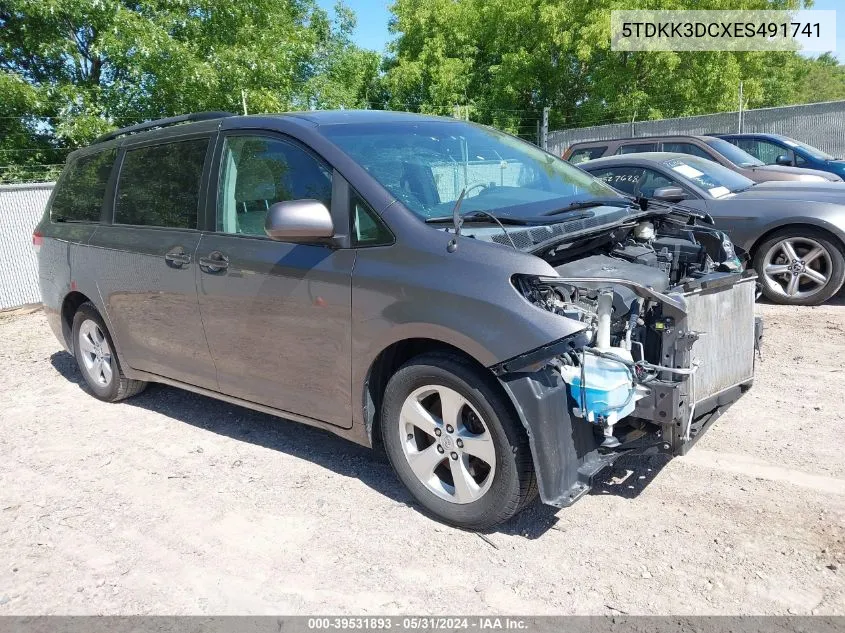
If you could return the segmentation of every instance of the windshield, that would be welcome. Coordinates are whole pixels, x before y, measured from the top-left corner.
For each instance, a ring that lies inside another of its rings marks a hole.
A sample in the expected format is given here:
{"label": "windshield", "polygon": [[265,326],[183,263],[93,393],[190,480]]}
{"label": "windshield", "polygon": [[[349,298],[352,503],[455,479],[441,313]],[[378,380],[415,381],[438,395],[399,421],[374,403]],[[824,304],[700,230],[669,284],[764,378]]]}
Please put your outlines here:
{"label": "windshield", "polygon": [[811,157],[817,160],[836,160],[835,157],[817,148],[795,140],[787,138],[781,138],[783,143],[792,148],[798,148],[802,150]]}
{"label": "windshield", "polygon": [[739,166],[744,168],[756,166],[764,166],[763,162],[731,143],[722,139],[715,138],[706,140],[706,144],[721,154],[730,161]]}
{"label": "windshield", "polygon": [[467,189],[460,212],[465,213],[481,210],[497,215],[518,218],[536,218],[574,203],[601,200],[625,201],[613,189],[572,165],[526,142],[491,129],[463,122],[449,120],[327,126],[320,131],[357,162],[409,209],[422,219],[449,215],[462,190]]}
{"label": "windshield", "polygon": [[754,182],[746,177],[712,161],[693,156],[684,156],[663,161],[662,165],[673,171],[677,176],[690,182],[705,190],[714,198],[720,198],[734,192],[740,191],[753,186]]}

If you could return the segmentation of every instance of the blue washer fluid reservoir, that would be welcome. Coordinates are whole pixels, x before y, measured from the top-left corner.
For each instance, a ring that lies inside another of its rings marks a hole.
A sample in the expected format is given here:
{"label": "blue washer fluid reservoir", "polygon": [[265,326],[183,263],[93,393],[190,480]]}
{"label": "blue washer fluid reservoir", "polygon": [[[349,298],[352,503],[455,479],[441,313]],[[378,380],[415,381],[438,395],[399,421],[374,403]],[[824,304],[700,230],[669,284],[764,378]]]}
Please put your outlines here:
{"label": "blue washer fluid reservoir", "polygon": [[[561,374],[568,387],[571,397],[577,404],[573,411],[574,416],[585,418],[589,422],[606,426],[612,426],[622,418],[633,412],[636,403],[635,390],[630,369],[622,363],[585,353],[581,356],[584,363],[584,381],[582,390],[582,367],[566,366],[561,367]],[[611,348],[603,351],[615,354],[630,361],[630,355],[626,350],[619,348]]]}

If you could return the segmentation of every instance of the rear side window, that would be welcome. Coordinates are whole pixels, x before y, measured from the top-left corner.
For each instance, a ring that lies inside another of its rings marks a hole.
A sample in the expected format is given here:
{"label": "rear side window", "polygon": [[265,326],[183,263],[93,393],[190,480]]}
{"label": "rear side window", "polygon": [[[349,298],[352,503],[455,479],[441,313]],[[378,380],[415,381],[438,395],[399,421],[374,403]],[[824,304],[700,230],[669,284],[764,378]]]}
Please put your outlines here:
{"label": "rear side window", "polygon": [[617,155],[644,152],[653,152],[657,150],[657,143],[640,143],[638,144],[628,144],[620,146],[616,153]]}
{"label": "rear side window", "polygon": [[197,229],[198,207],[201,177],[209,140],[205,138],[130,149],[126,152],[120,171],[114,218],[115,223],[122,224],[187,229]]}
{"label": "rear side window", "polygon": [[102,206],[107,184],[116,154],[115,148],[81,157],[72,162],[59,182],[50,212],[52,220],[99,222]]}
{"label": "rear side window", "polygon": [[576,165],[584,162],[602,157],[607,149],[607,146],[600,146],[596,147],[589,147],[575,150],[569,158],[569,162]]}
{"label": "rear side window", "polygon": [[663,142],[663,151],[677,153],[682,153],[700,157],[709,160],[713,160],[709,154],[694,144],[686,142]]}

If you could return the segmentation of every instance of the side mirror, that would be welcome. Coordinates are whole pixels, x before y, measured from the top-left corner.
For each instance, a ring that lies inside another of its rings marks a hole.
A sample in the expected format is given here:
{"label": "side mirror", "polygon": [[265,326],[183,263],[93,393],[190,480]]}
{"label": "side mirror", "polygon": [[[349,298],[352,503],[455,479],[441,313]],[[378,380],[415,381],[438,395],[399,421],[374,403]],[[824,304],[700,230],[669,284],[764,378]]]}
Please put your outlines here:
{"label": "side mirror", "polygon": [[778,165],[787,166],[791,166],[792,162],[787,155],[779,155],[774,162]]}
{"label": "side mirror", "polygon": [[673,186],[669,186],[665,187],[662,187],[655,189],[651,197],[652,198],[660,201],[671,202],[677,202],[687,198],[687,194],[681,187]]}
{"label": "side mirror", "polygon": [[303,199],[278,202],[269,207],[265,221],[265,233],[271,238],[278,241],[305,242],[330,238],[334,235],[334,228],[330,212],[322,202],[312,199]]}

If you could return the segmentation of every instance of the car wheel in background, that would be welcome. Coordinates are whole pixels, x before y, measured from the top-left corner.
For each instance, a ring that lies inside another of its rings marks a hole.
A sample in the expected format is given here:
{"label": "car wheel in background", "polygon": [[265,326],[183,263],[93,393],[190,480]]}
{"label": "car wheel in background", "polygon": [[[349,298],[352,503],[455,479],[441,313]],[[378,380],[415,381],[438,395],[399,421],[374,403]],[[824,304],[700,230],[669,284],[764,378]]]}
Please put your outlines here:
{"label": "car wheel in background", "polygon": [[761,281],[763,294],[773,302],[790,305],[819,305],[837,293],[845,280],[845,258],[840,246],[824,231],[810,227],[787,227],[772,235],[757,248],[754,259],[754,266]]}
{"label": "car wheel in background", "polygon": [[111,337],[102,319],[93,304],[86,302],[80,306],[74,316],[72,334],[74,355],[82,375],[95,397],[104,401],[115,402],[140,393],[146,386],[147,382],[128,379],[123,375]]}
{"label": "car wheel in background", "polygon": [[536,497],[536,480],[527,436],[510,403],[491,378],[467,361],[455,355],[438,353],[419,356],[402,366],[387,384],[382,410],[381,429],[386,453],[398,476],[420,504],[446,522],[468,529],[483,529],[507,520]]}

